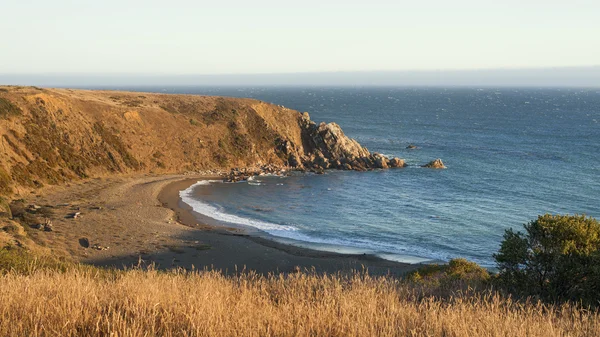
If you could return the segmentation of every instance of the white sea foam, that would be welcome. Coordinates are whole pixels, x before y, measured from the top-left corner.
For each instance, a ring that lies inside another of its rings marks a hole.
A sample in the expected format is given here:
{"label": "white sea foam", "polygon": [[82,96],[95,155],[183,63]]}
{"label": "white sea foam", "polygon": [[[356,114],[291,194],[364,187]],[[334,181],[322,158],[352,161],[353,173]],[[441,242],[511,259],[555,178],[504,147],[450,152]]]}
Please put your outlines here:
{"label": "white sea foam", "polygon": [[421,262],[429,259],[448,260],[450,256],[419,247],[411,247],[396,244],[392,245],[381,242],[375,242],[367,239],[353,238],[334,238],[316,237],[304,234],[297,227],[290,225],[283,225],[239,216],[225,212],[222,208],[210,204],[194,197],[193,190],[198,186],[222,182],[217,180],[203,180],[180,192],[181,200],[191,206],[194,211],[218,221],[230,224],[253,227],[276,237],[296,241],[301,246],[305,243],[307,248],[344,253],[365,253],[376,254],[385,259],[413,263],[417,260]]}
{"label": "white sea foam", "polygon": [[297,227],[286,225],[281,225],[253,219],[246,218],[227,213],[221,209],[208,203],[199,200],[193,196],[193,191],[197,186],[206,185],[219,181],[204,180],[198,182],[187,189],[180,192],[181,201],[191,206],[194,211],[219,221],[231,224],[247,226],[253,227],[264,231],[270,234],[275,235],[283,231],[297,231]]}

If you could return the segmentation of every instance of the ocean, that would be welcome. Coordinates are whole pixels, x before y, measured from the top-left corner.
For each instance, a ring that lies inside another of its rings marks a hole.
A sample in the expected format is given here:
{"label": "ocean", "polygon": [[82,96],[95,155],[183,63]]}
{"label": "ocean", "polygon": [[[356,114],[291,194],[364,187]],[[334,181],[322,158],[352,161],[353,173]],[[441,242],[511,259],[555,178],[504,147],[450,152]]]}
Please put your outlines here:
{"label": "ocean", "polygon": [[[328,171],[325,175],[299,174],[288,177],[258,177],[243,183],[200,183],[182,192],[182,198],[198,212],[218,223],[241,226],[280,241],[317,249],[345,252],[374,254],[387,259],[408,262],[445,261],[461,256],[487,267],[494,267],[493,254],[498,250],[505,228],[522,229],[522,225],[545,213],[578,214],[600,217],[600,89],[460,88],[371,88],[296,87],[282,88],[145,87],[141,88],[114,88],[144,91],[249,97],[309,112],[312,120],[338,123],[347,135],[357,140],[371,151],[404,158],[409,166],[403,169],[378,170],[367,172]],[[436,158],[441,158],[448,169],[436,170],[419,167]],[[417,149],[406,149],[409,144],[417,145]]]}

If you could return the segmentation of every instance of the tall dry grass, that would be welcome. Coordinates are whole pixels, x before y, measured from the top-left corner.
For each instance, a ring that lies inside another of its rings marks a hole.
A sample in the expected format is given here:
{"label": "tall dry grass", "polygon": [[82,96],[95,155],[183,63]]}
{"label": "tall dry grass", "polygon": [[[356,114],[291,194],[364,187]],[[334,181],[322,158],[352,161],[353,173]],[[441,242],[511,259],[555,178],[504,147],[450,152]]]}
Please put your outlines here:
{"label": "tall dry grass", "polygon": [[390,278],[373,278],[360,273],[350,276],[321,276],[304,273],[282,276],[261,277],[247,274],[235,277],[225,277],[215,272],[165,272],[134,270],[123,272],[108,272],[72,269],[67,272],[39,270],[28,273],[9,272],[0,276],[0,335],[7,336],[321,336],[600,336],[600,318],[598,313],[589,312],[567,305],[553,307],[535,303],[521,304],[492,293],[454,296],[441,300],[427,296],[415,287]]}

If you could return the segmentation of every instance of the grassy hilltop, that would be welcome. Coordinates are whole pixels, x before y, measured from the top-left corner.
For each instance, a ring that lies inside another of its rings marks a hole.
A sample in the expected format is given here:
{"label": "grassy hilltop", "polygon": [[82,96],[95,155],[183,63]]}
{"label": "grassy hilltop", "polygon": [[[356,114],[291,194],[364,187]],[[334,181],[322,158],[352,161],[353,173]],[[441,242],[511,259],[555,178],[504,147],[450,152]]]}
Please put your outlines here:
{"label": "grassy hilltop", "polygon": [[48,184],[58,184],[82,178],[129,173],[159,173],[192,171],[271,164],[283,166],[287,159],[277,152],[277,146],[284,140],[301,145],[300,112],[250,99],[103,91],[95,91],[60,89],[41,89],[33,87],[0,87],[0,195],[35,189]]}

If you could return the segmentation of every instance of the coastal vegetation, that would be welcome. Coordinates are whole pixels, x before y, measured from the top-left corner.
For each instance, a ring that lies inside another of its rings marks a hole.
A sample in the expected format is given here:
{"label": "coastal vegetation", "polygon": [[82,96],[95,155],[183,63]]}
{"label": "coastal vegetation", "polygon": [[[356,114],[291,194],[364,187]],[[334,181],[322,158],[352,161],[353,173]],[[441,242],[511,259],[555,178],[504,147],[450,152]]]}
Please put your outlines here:
{"label": "coastal vegetation", "polygon": [[598,306],[600,302],[600,224],[596,219],[584,216],[552,215],[546,214],[524,225],[525,233],[507,230],[499,252],[495,256],[499,269],[498,283],[512,293],[524,296],[533,296],[550,302],[567,301],[573,301],[592,306]]}
{"label": "coastal vegetation", "polygon": [[322,275],[305,270],[286,275],[261,276],[250,272],[231,276],[212,271],[200,271],[137,269],[122,271],[102,269],[46,259],[31,260],[13,249],[0,251],[0,265],[3,269],[0,280],[0,334],[4,336],[81,336],[104,335],[135,336],[155,335],[166,336],[468,336],[591,336],[600,331],[600,318],[597,312],[584,310],[573,304],[545,304],[539,301],[518,301],[491,290],[476,291],[443,289],[431,284],[404,281],[388,276],[374,277],[365,272],[346,274]]}
{"label": "coastal vegetation", "polygon": [[426,284],[437,288],[454,291],[461,289],[463,290],[472,289],[482,289],[488,286],[491,278],[489,271],[475,263],[462,258],[449,260],[448,264],[436,264],[426,265],[411,273],[407,277],[408,280],[416,284]]}

